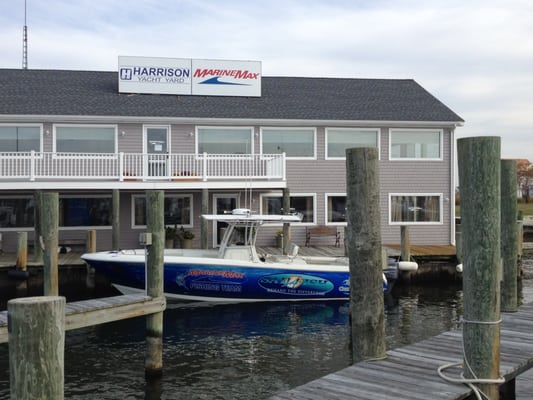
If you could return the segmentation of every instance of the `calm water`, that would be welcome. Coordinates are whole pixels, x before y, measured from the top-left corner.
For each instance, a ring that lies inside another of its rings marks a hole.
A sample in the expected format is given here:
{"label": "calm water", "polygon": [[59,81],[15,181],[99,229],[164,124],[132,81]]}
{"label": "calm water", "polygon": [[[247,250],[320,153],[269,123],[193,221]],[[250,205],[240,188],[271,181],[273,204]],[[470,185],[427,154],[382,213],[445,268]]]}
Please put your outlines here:
{"label": "calm water", "polygon": [[[264,399],[277,392],[291,388],[350,364],[348,318],[348,302],[326,302],[321,303],[276,303],[217,305],[171,303],[164,315],[164,368],[162,381],[147,384],[144,377],[145,323],[143,317],[67,332],[65,358],[65,399]],[[462,292],[458,286],[445,288],[427,287],[396,288],[392,297],[387,298],[386,323],[387,347],[392,348],[411,343],[453,328],[462,312]],[[0,349],[0,399],[9,398],[8,344],[1,344]]]}

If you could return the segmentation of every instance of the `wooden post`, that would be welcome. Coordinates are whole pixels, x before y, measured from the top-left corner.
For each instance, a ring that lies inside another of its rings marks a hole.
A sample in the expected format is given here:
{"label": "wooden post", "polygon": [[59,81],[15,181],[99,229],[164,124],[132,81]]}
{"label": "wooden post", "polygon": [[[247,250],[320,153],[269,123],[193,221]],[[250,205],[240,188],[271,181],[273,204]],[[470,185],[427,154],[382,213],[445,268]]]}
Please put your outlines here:
{"label": "wooden post", "polygon": [[[461,224],[463,248],[463,273],[464,315],[463,334],[465,361],[465,378],[494,379],[499,378],[500,360],[500,267],[501,263],[500,250],[500,137],[472,137],[458,140],[458,159],[461,194]],[[479,384],[479,388],[491,399],[498,399],[498,384]]]}
{"label": "wooden post", "polygon": [[39,264],[43,264],[43,250],[41,246],[40,239],[42,235],[41,222],[42,198],[42,194],[39,190],[34,193],[34,241],[33,239],[34,246],[33,250],[34,256],[34,261]]}
{"label": "wooden post", "polygon": [[65,332],[64,328],[65,304],[65,297],[42,296],[13,299],[8,302],[8,327],[10,382],[11,399],[23,400],[38,399],[55,399],[60,400],[64,398],[64,344]]}
{"label": "wooden post", "polygon": [[516,160],[501,160],[501,251],[503,266],[503,275],[501,299],[501,310],[507,312],[516,312],[518,309],[518,232],[516,221],[517,221],[517,195],[516,191],[517,173],[517,164]]}
{"label": "wooden post", "polygon": [[120,191],[117,189],[113,189],[112,192],[112,249],[116,250],[120,249]]}
{"label": "wooden post", "polygon": [[42,240],[44,245],[43,256],[44,296],[58,296],[58,203],[58,192],[44,192],[42,196],[41,222],[42,232]]}
{"label": "wooden post", "polygon": [[402,224],[401,229],[401,260],[404,261],[410,261],[411,259],[410,248],[410,238],[409,227]]}
{"label": "wooden post", "polygon": [[86,235],[86,252],[91,253],[97,252],[96,251],[96,230],[92,229],[94,230],[87,230]]}
{"label": "wooden post", "polygon": [[347,244],[349,260],[350,280],[350,304],[352,355],[354,363],[365,360],[385,357],[384,299],[382,281],[382,251],[380,223],[380,209],[378,153],[376,148],[354,148],[346,150],[347,198]]}
{"label": "wooden post", "polygon": [[[208,221],[203,218],[200,219],[201,239],[201,249],[208,249]],[[209,206],[209,194],[208,189],[202,189],[201,200],[201,214],[208,214]]]}
{"label": "wooden post", "polygon": [[[85,251],[88,253],[92,253],[96,252],[96,230],[88,230],[86,233],[86,247]],[[95,288],[95,269],[88,264],[86,264],[86,286],[89,288]]]}
{"label": "wooden post", "polygon": [[[291,241],[291,237],[290,224],[285,222],[283,225],[283,243],[282,254],[287,255]],[[290,190],[286,187],[283,191],[283,214],[287,215],[291,213],[290,206]]]}
{"label": "wooden post", "polygon": [[22,271],[27,271],[27,260],[28,256],[27,241],[27,232],[17,232],[18,237],[17,250],[16,266],[17,270]]}
{"label": "wooden post", "polygon": [[[147,232],[151,234],[151,245],[146,246],[147,255],[146,280],[146,285],[147,295],[153,297],[163,297],[163,275],[165,234],[164,227],[164,192],[160,190],[148,190],[146,195]],[[163,311],[146,316],[147,336],[147,348],[145,362],[145,377],[162,376],[162,348],[163,326]]]}

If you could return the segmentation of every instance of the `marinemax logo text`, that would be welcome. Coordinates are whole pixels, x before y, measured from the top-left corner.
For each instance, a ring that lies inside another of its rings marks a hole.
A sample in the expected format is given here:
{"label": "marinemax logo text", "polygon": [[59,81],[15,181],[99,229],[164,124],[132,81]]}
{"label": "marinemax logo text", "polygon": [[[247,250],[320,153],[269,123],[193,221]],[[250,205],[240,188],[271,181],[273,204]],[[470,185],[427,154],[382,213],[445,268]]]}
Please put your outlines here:
{"label": "marinemax logo text", "polygon": [[258,73],[249,72],[248,70],[240,70],[232,69],[234,70],[220,69],[209,69],[205,68],[203,69],[197,69],[194,73],[194,77],[204,77],[208,76],[215,77],[225,77],[223,76],[231,77],[235,79],[259,79],[260,74]]}

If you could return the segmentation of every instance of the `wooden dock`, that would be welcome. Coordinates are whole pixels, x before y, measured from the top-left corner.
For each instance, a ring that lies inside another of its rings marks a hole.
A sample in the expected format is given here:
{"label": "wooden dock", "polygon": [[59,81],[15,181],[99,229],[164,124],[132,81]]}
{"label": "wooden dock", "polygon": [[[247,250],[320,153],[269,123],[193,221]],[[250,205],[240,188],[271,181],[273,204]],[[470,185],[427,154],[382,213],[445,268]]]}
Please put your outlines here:
{"label": "wooden dock", "polygon": [[[136,295],[126,295],[80,301],[67,303],[65,309],[65,330],[69,330],[130,318],[152,314],[158,312],[164,311],[166,305],[166,301],[164,297],[158,298],[153,298],[148,296],[134,294]],[[8,341],[7,319],[7,310],[0,312],[0,343],[4,343]]]}
{"label": "wooden dock", "polygon": [[[387,400],[410,399],[457,400],[469,398],[472,393],[471,389],[461,384],[449,383],[438,375],[437,368],[445,364],[462,361],[462,332],[456,329],[414,344],[388,351],[386,360],[361,362],[270,398],[272,400],[326,400],[330,399],[343,400]],[[519,312],[502,314],[500,361],[500,372],[507,382],[508,391],[514,391],[515,378],[533,367],[533,302],[520,307]],[[446,375],[457,377],[461,370],[457,367],[445,371]],[[533,381],[530,374],[529,373],[526,384],[531,389]]]}

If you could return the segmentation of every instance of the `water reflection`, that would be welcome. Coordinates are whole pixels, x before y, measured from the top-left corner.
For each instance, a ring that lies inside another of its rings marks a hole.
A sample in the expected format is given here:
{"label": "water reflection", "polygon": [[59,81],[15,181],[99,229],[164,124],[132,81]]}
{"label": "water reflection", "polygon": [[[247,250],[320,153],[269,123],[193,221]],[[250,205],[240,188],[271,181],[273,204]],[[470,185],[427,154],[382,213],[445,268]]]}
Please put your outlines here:
{"label": "water reflection", "polygon": [[[350,365],[348,317],[349,313],[348,302],[333,302],[315,303],[303,302],[218,305],[194,304],[170,304],[164,315],[164,368],[162,380],[146,382],[144,375],[145,323],[143,317],[67,332],[65,358],[65,397],[71,399],[247,399],[261,399]],[[458,287],[444,288],[399,287],[387,301],[386,319],[387,347],[392,348],[423,339],[454,327],[462,309],[462,294]],[[7,344],[0,346],[0,398],[9,398],[8,357]]]}

